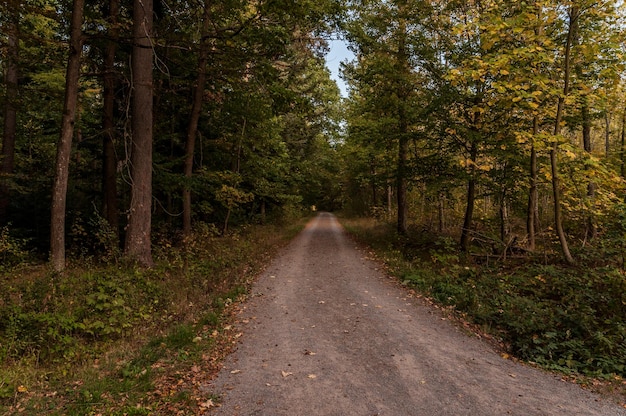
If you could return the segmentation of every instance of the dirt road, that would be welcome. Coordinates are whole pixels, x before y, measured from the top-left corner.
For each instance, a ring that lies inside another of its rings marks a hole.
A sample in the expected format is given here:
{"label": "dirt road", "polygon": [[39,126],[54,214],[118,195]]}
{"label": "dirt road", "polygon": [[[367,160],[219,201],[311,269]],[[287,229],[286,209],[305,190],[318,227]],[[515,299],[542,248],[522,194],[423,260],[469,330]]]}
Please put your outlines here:
{"label": "dirt road", "polygon": [[260,278],[253,291],[253,296],[243,310],[238,325],[243,334],[237,349],[226,361],[218,377],[207,386],[208,391],[221,397],[221,407],[214,409],[212,415],[287,415],[291,416],[320,415],[396,416],[423,415],[626,415],[626,410],[557,377],[501,358],[490,346],[461,332],[422,301],[413,297],[378,270],[379,265],[366,259],[330,214],[319,214]]}

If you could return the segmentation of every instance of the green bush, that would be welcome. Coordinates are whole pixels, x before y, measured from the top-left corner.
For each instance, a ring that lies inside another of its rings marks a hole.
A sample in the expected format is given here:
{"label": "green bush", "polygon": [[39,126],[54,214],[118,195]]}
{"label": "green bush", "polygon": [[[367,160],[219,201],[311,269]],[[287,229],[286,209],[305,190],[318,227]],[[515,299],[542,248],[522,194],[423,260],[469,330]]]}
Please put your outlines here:
{"label": "green bush", "polygon": [[6,272],[18,265],[26,262],[30,254],[26,249],[27,241],[11,235],[8,226],[0,227],[0,273]]}

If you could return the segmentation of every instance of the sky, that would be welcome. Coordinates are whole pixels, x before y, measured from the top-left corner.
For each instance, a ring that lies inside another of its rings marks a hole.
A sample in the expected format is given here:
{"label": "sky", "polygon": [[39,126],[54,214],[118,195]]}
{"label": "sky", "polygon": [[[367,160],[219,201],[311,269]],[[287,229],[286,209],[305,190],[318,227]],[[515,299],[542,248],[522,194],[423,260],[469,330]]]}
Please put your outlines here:
{"label": "sky", "polygon": [[335,80],[341,92],[342,97],[347,97],[347,87],[344,81],[339,77],[339,67],[341,62],[349,61],[354,58],[354,54],[347,49],[346,43],[342,40],[329,40],[330,51],[326,56],[326,63],[331,73],[331,77]]}

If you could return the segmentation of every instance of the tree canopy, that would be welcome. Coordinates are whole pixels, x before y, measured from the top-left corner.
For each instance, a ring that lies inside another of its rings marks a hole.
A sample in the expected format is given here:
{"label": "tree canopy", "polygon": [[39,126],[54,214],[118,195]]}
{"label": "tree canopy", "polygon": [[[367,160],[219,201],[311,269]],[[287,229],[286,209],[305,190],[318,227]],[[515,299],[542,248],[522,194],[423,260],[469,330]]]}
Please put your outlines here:
{"label": "tree canopy", "polygon": [[[397,232],[408,236],[411,227],[420,224],[454,235],[465,252],[507,247],[512,242],[534,253],[541,235],[544,253],[559,252],[571,264],[583,248],[621,244],[624,183],[624,105],[623,4],[608,2],[536,0],[521,3],[507,0],[445,1],[409,0],[385,1],[277,1],[169,2],[155,1],[150,31],[138,18],[138,5],[128,1],[86,2],[79,33],[70,32],[72,20],[82,5],[41,0],[13,0],[0,3],[3,144],[0,208],[2,224],[17,238],[25,238],[44,258],[60,234],[68,238],[60,244],[74,254],[124,249],[127,255],[149,265],[153,232],[166,235],[182,244],[196,226],[212,225],[223,234],[233,225],[265,221],[305,207],[377,214],[396,221]],[[63,130],[72,137],[68,163],[67,206],[50,221],[52,179],[58,166],[57,142]],[[356,56],[342,67],[349,88],[349,97],[342,98],[324,63],[330,37],[340,35]],[[62,104],[68,88],[68,57],[72,51],[80,54],[75,117]],[[139,216],[136,192],[147,183]],[[148,147],[142,156],[139,136],[145,132]],[[64,230],[56,229],[60,218],[67,222]],[[128,239],[145,244],[140,250]],[[140,115],[149,106],[151,117]]]}

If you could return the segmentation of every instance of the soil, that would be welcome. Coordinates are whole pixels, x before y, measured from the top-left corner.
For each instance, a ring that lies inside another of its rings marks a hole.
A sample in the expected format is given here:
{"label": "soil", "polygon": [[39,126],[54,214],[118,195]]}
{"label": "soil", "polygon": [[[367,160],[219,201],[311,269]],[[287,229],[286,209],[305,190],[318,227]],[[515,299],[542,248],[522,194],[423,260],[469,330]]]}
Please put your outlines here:
{"label": "soil", "polygon": [[219,415],[357,415],[361,416],[452,415],[626,415],[626,409],[555,375],[504,358],[489,344],[454,325],[438,310],[386,275],[380,264],[369,259],[344,232],[334,216],[324,213],[316,216],[259,278],[248,301],[240,307],[237,328],[242,333],[235,351],[225,360],[222,370],[204,389],[217,405],[209,413]]}

